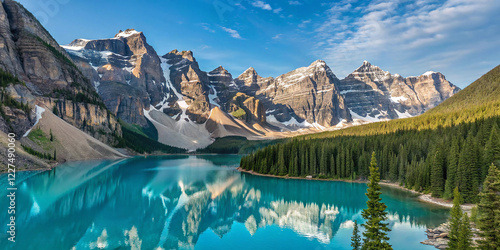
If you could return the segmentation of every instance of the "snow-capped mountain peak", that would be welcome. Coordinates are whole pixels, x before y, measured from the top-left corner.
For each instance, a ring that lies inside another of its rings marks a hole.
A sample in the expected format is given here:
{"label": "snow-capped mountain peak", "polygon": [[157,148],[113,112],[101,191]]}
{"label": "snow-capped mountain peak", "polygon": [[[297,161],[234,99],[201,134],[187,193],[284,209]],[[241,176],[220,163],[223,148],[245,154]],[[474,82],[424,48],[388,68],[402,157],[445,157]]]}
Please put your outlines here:
{"label": "snow-capped mountain peak", "polygon": [[141,34],[142,32],[137,31],[134,29],[128,29],[124,31],[119,30],[121,31],[115,35],[115,38],[125,38],[135,35]]}

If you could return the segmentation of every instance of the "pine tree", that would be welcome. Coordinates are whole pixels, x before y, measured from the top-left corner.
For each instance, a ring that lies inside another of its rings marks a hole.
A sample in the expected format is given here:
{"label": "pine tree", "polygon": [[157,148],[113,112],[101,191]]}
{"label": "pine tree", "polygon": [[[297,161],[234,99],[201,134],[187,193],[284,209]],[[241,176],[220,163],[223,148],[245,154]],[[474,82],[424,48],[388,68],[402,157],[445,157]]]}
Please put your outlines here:
{"label": "pine tree", "polygon": [[310,149],[310,167],[309,171],[310,170],[309,174],[313,176],[317,175],[316,174],[317,163],[316,150],[315,144],[313,144]]}
{"label": "pine tree", "polygon": [[333,154],[330,157],[330,170],[329,172],[331,177],[335,176],[335,160]]}
{"label": "pine tree", "polygon": [[58,107],[57,109],[57,104],[53,106],[53,110],[52,111],[54,115],[59,116]]}
{"label": "pine tree", "polygon": [[478,224],[479,226],[479,222],[478,218],[479,214],[478,210],[478,206],[473,206],[471,209],[471,215],[470,219],[472,223],[473,222],[476,226],[476,228]]}
{"label": "pine tree", "polygon": [[346,151],[345,168],[345,177],[350,177],[351,175],[351,156],[350,151],[348,148]]}
{"label": "pine tree", "polygon": [[456,182],[456,178],[459,159],[460,151],[458,138],[453,138],[452,143],[450,151],[448,155],[448,159],[447,178],[445,184],[445,191],[443,197],[446,198],[452,198],[453,188],[457,186]]}
{"label": "pine tree", "polygon": [[359,234],[359,230],[357,221],[354,222],[353,234],[351,238],[351,246],[353,249],[354,250],[360,250],[361,246],[361,238]]}
{"label": "pine tree", "polygon": [[483,171],[483,177],[485,177],[487,173],[488,175],[488,170],[490,166],[492,163],[497,164],[498,161],[500,161],[500,137],[498,133],[497,127],[498,126],[494,125],[491,130],[489,138],[485,146],[484,151],[483,162],[484,160]]}
{"label": "pine tree", "polygon": [[443,174],[444,168],[444,159],[440,150],[438,149],[434,156],[433,161],[431,172],[431,186],[432,196],[435,197],[441,197],[443,193],[444,181],[444,172]]}
{"label": "pine tree", "polygon": [[399,160],[398,158],[399,166],[399,176],[398,178],[401,183],[400,184],[404,186],[405,185],[406,185],[405,181],[406,171],[406,165],[408,161],[407,156],[407,154],[405,148],[402,144],[400,144],[399,151]]}
{"label": "pine tree", "polygon": [[483,185],[483,189],[480,195],[480,202],[478,206],[479,210],[479,227],[481,230],[481,236],[483,239],[478,241],[480,249],[495,249],[500,247],[500,197],[500,171],[491,163],[488,174]]}
{"label": "pine tree", "polygon": [[393,182],[397,181],[398,177],[398,162],[396,157],[391,153],[390,161],[389,174],[389,179]]}
{"label": "pine tree", "polygon": [[56,151],[54,148],[53,160],[57,160],[56,155]]}
{"label": "pine tree", "polygon": [[304,173],[302,174],[307,175],[311,174],[310,173],[310,168],[309,164],[310,166],[309,157],[310,159],[309,154],[310,156],[309,152],[310,150],[308,146],[307,148],[304,152],[305,156],[305,164]]}
{"label": "pine tree", "polygon": [[327,160],[326,147],[322,147],[321,149],[321,153],[319,161],[320,161],[320,172],[318,173],[326,175],[327,173]]}
{"label": "pine tree", "polygon": [[463,213],[460,204],[462,203],[461,198],[462,200],[460,193],[458,189],[458,187],[457,186],[454,190],[454,194],[453,195],[454,199],[453,202],[453,206],[450,212],[450,220],[449,218],[450,224],[449,240],[448,245],[449,249],[458,249],[459,245],[460,229],[462,223],[462,219]]}
{"label": "pine tree", "polygon": [[464,144],[464,148],[460,154],[458,167],[457,172],[457,185],[463,197],[465,202],[475,202],[477,198],[479,184],[480,172],[478,169],[478,151],[476,146],[471,132],[470,132]]}
{"label": "pine tree", "polygon": [[384,210],[388,207],[380,201],[381,189],[379,184],[380,176],[375,155],[373,151],[370,166],[370,173],[368,187],[366,195],[368,197],[367,208],[363,210],[362,215],[366,221],[363,226],[367,229],[363,233],[364,238],[363,249],[392,249],[391,245],[387,242],[389,238],[386,233],[391,230],[387,227],[389,223],[383,223],[387,218],[387,212]]}
{"label": "pine tree", "polygon": [[341,163],[342,165],[341,159],[342,155],[341,157],[340,148],[337,152],[336,163],[336,172],[335,170],[337,177],[338,178],[342,178],[341,171]]}
{"label": "pine tree", "polygon": [[473,249],[472,246],[472,234],[470,226],[470,221],[468,216],[467,213],[463,213],[462,221],[461,222],[459,231],[459,235],[458,240],[459,238],[458,244],[458,248],[456,249],[464,250],[468,250]]}
{"label": "pine tree", "polygon": [[282,146],[279,147],[278,160],[278,174],[281,175],[286,175],[287,173],[285,164],[284,153],[284,147]]}

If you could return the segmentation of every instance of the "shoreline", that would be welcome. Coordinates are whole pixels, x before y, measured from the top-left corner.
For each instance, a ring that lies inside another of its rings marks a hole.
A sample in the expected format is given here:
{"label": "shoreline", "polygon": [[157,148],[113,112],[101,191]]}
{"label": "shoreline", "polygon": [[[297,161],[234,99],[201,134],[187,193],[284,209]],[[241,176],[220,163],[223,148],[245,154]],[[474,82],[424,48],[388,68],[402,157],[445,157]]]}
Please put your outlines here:
{"label": "shoreline", "polygon": [[[29,169],[25,168],[21,169],[16,169],[16,172],[37,171],[43,172],[45,171],[49,171],[59,166],[60,165],[67,163],[84,161],[103,160],[118,160],[139,157],[144,157],[142,158],[153,157],[157,157],[177,155],[193,156],[212,155],[219,155],[221,154],[211,153],[165,153],[163,154],[129,154],[124,157],[112,158],[87,159],[81,160],[73,160],[61,162],[47,162],[48,167],[45,167]],[[0,169],[0,175],[7,174],[9,170],[5,169]],[[222,154],[225,155],[240,155],[238,154]]]}
{"label": "shoreline", "polygon": [[[409,192],[418,196],[417,198],[419,201],[435,205],[448,208],[452,208],[453,204],[452,201],[445,200],[441,198],[437,198],[433,197],[429,194],[426,194],[400,186],[399,184],[381,180],[378,184],[385,186],[398,189]],[[247,170],[237,167],[236,170],[242,173],[245,173],[257,176],[286,179],[304,180],[321,181],[333,181],[353,183],[367,183],[367,180],[363,180],[331,179],[309,178],[299,177],[279,176],[268,174],[263,174],[255,172],[251,170]],[[122,159],[138,157],[145,157],[143,158],[151,157],[175,155],[218,155],[216,154],[207,153],[195,154],[186,153],[182,154],[158,154],[136,155],[129,155],[115,160]],[[48,164],[51,166],[48,168],[27,169],[17,170],[15,172],[34,171],[40,171],[42,172],[51,170],[62,164],[75,161],[67,161],[65,162]],[[462,204],[461,206],[463,211],[470,212],[474,204]],[[8,173],[7,171],[1,171],[0,175]],[[107,160],[105,159],[99,159],[102,160]]]}
{"label": "shoreline", "polygon": [[[453,205],[453,201],[448,201],[441,198],[433,198],[430,194],[426,194],[413,190],[401,186],[397,183],[394,183],[381,180],[382,181],[378,183],[381,185],[406,191],[416,195],[418,195],[417,199],[422,202],[423,202],[451,209]],[[287,179],[305,180],[318,181],[334,181],[356,183],[367,183],[367,181],[361,180],[354,180],[332,179],[306,178],[302,177],[275,176],[275,175],[257,173],[251,170],[245,170],[240,167],[236,169],[240,172],[258,176]],[[470,212],[471,208],[472,208],[473,204],[462,204],[461,206],[463,211]]]}

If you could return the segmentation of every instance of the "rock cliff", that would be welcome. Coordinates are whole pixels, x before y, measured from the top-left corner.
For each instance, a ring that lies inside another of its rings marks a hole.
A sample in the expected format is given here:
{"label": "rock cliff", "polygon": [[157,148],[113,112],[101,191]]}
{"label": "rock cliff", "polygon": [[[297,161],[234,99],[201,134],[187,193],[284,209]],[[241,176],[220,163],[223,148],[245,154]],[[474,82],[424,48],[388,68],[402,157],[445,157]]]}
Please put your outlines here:
{"label": "rock cliff", "polygon": [[[218,136],[227,134],[226,127],[215,123],[240,123],[245,135],[266,135],[277,132],[293,131],[302,129],[314,131],[343,127],[361,123],[416,116],[435,106],[459,90],[439,73],[429,72],[421,76],[404,78],[397,74],[392,74],[366,62],[344,79],[340,80],[323,60],[318,60],[305,67],[299,68],[277,77],[261,77],[252,66],[235,78],[222,65],[207,73],[201,69],[192,51],[182,51],[174,50],[160,57],[147,42],[144,33],[131,29],[120,32],[112,38],[96,40],[77,39],[67,46],[63,46],[86,76],[91,79],[107,107],[118,117],[130,123],[145,127],[153,125],[160,133],[160,142],[191,149],[205,145]],[[168,138],[169,134],[180,134],[174,142]],[[215,108],[218,119],[210,118]],[[194,133],[201,138],[193,138]]]}
{"label": "rock cliff", "polygon": [[68,45],[63,46],[70,54],[87,78],[92,79],[95,88],[103,99],[107,107],[117,116],[127,122],[147,126],[147,122],[142,111],[150,105],[157,105],[165,99],[166,95],[165,80],[160,63],[160,59],[153,48],[148,44],[143,33],[130,29],[118,32],[113,38],[96,40],[77,39]]}
{"label": "rock cliff", "polygon": [[435,106],[451,96],[460,89],[447,81],[441,73],[429,72],[417,77],[409,77],[405,78],[397,74],[392,74],[377,67],[366,61],[359,68],[340,81],[339,88],[346,101],[346,103],[355,118],[371,121],[390,119],[403,118],[418,115]]}
{"label": "rock cliff", "polygon": [[50,108],[57,103],[63,104],[59,110],[59,114],[66,122],[75,126],[98,138],[103,142],[114,144],[121,135],[121,128],[114,117],[105,107],[100,96],[96,92],[92,84],[82,73],[68,55],[29,11],[20,4],[11,0],[4,0],[0,5],[0,68],[2,76],[2,97],[0,127],[4,133],[12,132],[16,134],[17,139],[21,139],[39,119],[38,109],[36,105],[43,105],[51,103]]}

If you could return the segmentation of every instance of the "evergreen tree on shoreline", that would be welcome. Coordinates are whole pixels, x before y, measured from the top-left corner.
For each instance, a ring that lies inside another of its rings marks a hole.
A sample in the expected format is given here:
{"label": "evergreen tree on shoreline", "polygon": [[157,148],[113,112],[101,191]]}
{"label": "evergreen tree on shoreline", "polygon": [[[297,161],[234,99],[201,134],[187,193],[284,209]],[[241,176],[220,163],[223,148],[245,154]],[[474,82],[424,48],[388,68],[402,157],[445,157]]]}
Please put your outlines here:
{"label": "evergreen tree on shoreline", "polygon": [[483,187],[483,189],[480,195],[480,202],[478,206],[479,210],[479,227],[481,230],[480,234],[483,239],[479,240],[479,249],[500,249],[500,172],[497,167],[491,164],[485,181]]}
{"label": "evergreen tree on shoreline", "polygon": [[461,208],[462,198],[457,186],[454,190],[453,198],[453,206],[450,212],[450,227],[448,247],[450,249],[459,249],[461,241],[460,237],[462,226],[462,221],[463,213]]}
{"label": "evergreen tree on shoreline", "polygon": [[431,173],[431,185],[432,197],[441,197],[443,193],[444,181],[444,159],[442,155],[441,150],[440,151],[439,148],[434,156],[432,168]]}
{"label": "evergreen tree on shoreline", "polygon": [[389,223],[384,223],[387,217],[387,212],[384,210],[388,207],[380,201],[381,189],[379,184],[380,178],[380,174],[377,165],[375,152],[373,152],[370,164],[370,174],[367,192],[366,195],[368,197],[367,208],[363,210],[362,215],[366,221],[363,226],[366,230],[362,233],[364,237],[362,249],[392,249],[391,245],[387,242],[389,239],[386,234],[391,230],[387,227]]}
{"label": "evergreen tree on shoreline", "polygon": [[468,213],[463,213],[461,220],[459,231],[458,240],[458,248],[456,249],[465,250],[469,250],[473,249],[472,244],[472,234],[470,226],[470,220],[467,214]]}

